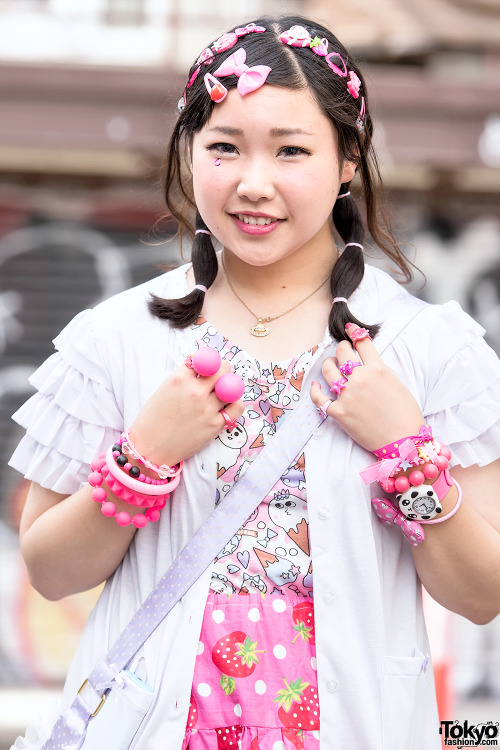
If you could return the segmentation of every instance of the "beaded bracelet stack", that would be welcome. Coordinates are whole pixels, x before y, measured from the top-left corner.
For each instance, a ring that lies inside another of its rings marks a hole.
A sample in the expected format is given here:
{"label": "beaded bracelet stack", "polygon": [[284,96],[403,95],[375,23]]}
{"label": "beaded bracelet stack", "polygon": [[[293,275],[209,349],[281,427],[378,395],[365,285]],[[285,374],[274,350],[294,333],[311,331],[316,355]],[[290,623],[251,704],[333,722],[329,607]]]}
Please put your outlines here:
{"label": "beaded bracelet stack", "polygon": [[[95,501],[101,503],[101,512],[108,517],[114,517],[119,526],[126,526],[132,523],[137,528],[143,528],[149,522],[154,522],[159,519],[161,510],[165,505],[170,493],[178,486],[183,466],[182,462],[173,467],[159,466],[145,459],[135,448],[130,438],[130,434],[127,430],[115,444],[110,447],[105,455],[102,455],[91,463],[91,473],[88,478],[89,484],[93,487],[92,496]],[[126,511],[117,512],[115,503],[108,501],[106,489],[102,487],[103,481],[118,498],[136,507],[146,509],[144,513],[139,513],[132,516]],[[138,466],[132,465],[127,456],[133,457],[146,467],[156,473],[158,478],[145,475]]]}
{"label": "beaded bracelet stack", "polygon": [[[417,435],[410,436],[374,451],[378,461],[361,472],[361,476],[367,484],[377,481],[387,493],[396,493],[396,503],[385,498],[372,498],[372,504],[381,523],[399,525],[403,533],[410,543],[415,546],[424,541],[425,535],[421,524],[433,524],[440,523],[452,517],[459,509],[462,499],[461,488],[451,476],[448,469],[451,452],[445,445],[434,440],[431,428],[423,425]],[[453,510],[443,516],[441,502],[454,484],[458,489],[458,498]],[[403,472],[415,467],[407,477]],[[425,483],[425,479],[434,480],[432,484]]]}

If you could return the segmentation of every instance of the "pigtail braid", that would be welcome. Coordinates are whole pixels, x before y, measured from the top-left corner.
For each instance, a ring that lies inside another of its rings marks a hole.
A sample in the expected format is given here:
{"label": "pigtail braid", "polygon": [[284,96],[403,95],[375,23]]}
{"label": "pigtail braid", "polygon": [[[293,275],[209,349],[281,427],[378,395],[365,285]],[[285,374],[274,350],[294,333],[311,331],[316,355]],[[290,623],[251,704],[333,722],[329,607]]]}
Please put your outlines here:
{"label": "pigtail braid", "polygon": [[[348,299],[358,287],[364,277],[364,261],[362,249],[354,245],[347,245],[345,249],[333,267],[330,282],[332,297],[344,297]],[[340,236],[345,243],[354,243],[363,244],[364,236],[364,226],[359,210],[353,198],[349,195],[336,201],[332,213],[333,223]],[[373,339],[379,330],[379,325],[366,325],[353,316],[349,310],[346,302],[335,302],[332,306],[329,318],[329,332],[336,341],[350,340],[345,331],[345,325],[349,322],[368,329]],[[349,191],[349,183],[344,183],[340,189],[340,195]]]}
{"label": "pigtail braid", "polygon": [[[184,328],[196,322],[200,315],[203,307],[205,292],[200,289],[193,289],[190,293],[181,298],[171,299],[165,299],[152,294],[149,303],[149,310],[154,316],[171,321],[174,327]],[[196,284],[204,285],[208,289],[214,282],[218,273],[218,261],[210,234],[199,212],[196,212],[196,232],[193,243],[191,257]]]}

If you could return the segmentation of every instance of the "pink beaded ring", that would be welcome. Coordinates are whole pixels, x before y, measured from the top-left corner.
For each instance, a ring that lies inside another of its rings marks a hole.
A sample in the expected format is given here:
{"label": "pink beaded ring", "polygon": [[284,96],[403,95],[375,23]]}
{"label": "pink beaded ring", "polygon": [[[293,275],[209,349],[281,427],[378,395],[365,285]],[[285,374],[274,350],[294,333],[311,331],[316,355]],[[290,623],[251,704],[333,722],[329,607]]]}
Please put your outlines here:
{"label": "pink beaded ring", "polygon": [[221,364],[221,357],[219,351],[210,347],[204,347],[196,351],[194,355],[189,355],[185,360],[186,366],[195,371],[200,376],[208,377],[214,375],[219,371]]}
{"label": "pink beaded ring", "polygon": [[235,373],[226,373],[219,378],[216,383],[214,389],[217,396],[223,403],[228,404],[238,401],[242,396],[245,389],[245,385],[242,379]]}

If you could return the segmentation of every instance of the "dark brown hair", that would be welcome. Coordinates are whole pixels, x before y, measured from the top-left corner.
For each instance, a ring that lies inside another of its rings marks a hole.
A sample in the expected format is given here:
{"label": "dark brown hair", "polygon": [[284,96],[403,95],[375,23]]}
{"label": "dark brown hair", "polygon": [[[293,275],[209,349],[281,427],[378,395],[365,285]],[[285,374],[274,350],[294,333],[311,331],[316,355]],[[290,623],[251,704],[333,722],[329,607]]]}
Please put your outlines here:
{"label": "dark brown hair", "polygon": [[[277,18],[264,17],[254,23],[267,29],[265,33],[250,33],[238,39],[237,47],[245,48],[247,65],[266,64],[272,68],[266,83],[291,89],[309,88],[319,106],[338,131],[339,161],[349,160],[356,164],[361,183],[367,228],[374,242],[401,272],[407,282],[412,279],[412,269],[393,238],[388,220],[380,221],[376,195],[382,183],[372,142],[373,126],[365,83],[361,72],[350,54],[329,30],[303,17],[297,16],[284,16]],[[213,73],[224,59],[232,53],[233,49],[223,53],[215,53],[208,64],[204,64],[190,87],[186,88],[183,107],[173,131],[168,148],[164,179],[166,205],[178,222],[180,239],[186,234],[193,240],[191,259],[196,282],[209,288],[217,276],[218,263],[211,237],[205,233],[194,234],[196,229],[207,229],[194,203],[191,177],[186,168],[188,151],[193,137],[209,120],[214,105],[203,82],[205,73]],[[328,40],[328,52],[338,53],[361,82],[358,98],[354,98],[347,86],[347,78],[339,76],[330,69],[324,58],[313,53],[311,49],[289,46],[280,40],[280,34],[296,25],[305,27],[311,36]],[[332,296],[349,298],[359,285],[364,275],[363,251],[355,246],[348,244],[333,267],[330,282]],[[185,327],[196,321],[202,310],[204,291],[195,289],[183,298],[167,300],[154,296],[150,303],[150,310],[156,316],[170,320],[175,327]],[[363,244],[365,231],[361,213],[354,198],[350,196],[336,200],[332,212],[333,225],[344,242]],[[351,314],[345,302],[332,305],[328,329],[335,340],[346,339],[345,324],[349,322],[368,327],[373,338],[379,329],[377,325],[364,324]],[[239,80],[236,76],[226,76],[223,85],[228,89],[234,88]],[[343,183],[339,195],[349,191],[350,183]],[[188,82],[199,66],[195,63],[189,71]],[[195,229],[192,220],[196,211]],[[365,112],[360,112],[363,100]]]}

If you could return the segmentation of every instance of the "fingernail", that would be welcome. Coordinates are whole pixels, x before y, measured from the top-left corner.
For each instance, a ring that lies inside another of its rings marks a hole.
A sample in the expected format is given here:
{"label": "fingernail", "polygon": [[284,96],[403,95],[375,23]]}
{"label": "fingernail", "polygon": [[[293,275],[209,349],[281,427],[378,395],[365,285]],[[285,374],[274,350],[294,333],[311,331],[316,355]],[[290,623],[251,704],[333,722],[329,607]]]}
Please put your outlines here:
{"label": "fingernail", "polygon": [[350,328],[355,327],[355,324],[351,322],[349,322],[345,324],[345,328],[348,332]]}

